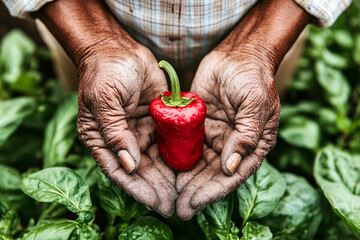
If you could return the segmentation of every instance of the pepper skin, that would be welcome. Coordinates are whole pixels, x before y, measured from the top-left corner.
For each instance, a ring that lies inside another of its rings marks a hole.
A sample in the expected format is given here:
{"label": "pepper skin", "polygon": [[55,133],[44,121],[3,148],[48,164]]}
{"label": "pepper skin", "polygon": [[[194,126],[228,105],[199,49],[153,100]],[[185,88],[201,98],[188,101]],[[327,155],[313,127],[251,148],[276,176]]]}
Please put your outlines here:
{"label": "pepper skin", "polygon": [[[206,107],[204,101],[196,94],[189,92],[181,92],[176,74],[171,65],[164,61],[160,61],[159,66],[163,63],[165,69],[169,74],[172,87],[172,92],[164,92],[163,95],[152,100],[150,104],[150,113],[155,125],[157,136],[158,147],[161,155],[168,165],[175,170],[182,171],[192,169],[201,157],[203,152],[204,134],[205,132],[204,123],[206,115]],[[173,87],[174,84],[178,86]],[[176,100],[172,101],[171,98]]]}

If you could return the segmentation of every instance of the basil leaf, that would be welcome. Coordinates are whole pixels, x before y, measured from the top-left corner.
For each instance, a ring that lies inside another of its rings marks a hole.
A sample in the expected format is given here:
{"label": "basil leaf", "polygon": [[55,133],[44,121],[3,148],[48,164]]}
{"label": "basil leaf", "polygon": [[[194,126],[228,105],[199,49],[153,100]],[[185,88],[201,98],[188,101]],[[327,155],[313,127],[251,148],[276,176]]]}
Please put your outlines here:
{"label": "basil leaf", "polygon": [[320,141],[320,136],[321,132],[320,127],[318,123],[312,120],[302,116],[294,116],[288,120],[279,130],[279,136],[283,139],[288,143],[295,146],[299,147],[303,147],[309,149],[314,149],[318,148]]}
{"label": "basil leaf", "polygon": [[43,239],[62,240],[71,239],[70,237],[73,232],[75,229],[77,224],[75,221],[63,219],[60,219],[56,220],[49,220],[40,222],[40,223],[23,236],[22,240],[30,240]]}
{"label": "basil leaf", "polygon": [[[70,239],[79,240],[100,240],[101,238],[99,233],[99,229],[96,225],[78,224],[77,223],[75,230],[76,231],[73,231],[70,237]],[[92,228],[95,227],[96,229]]]}
{"label": "basil leaf", "polygon": [[200,212],[197,216],[197,221],[205,235],[208,240],[229,239],[238,239],[237,234],[239,231],[236,227],[234,223],[232,222],[231,218],[233,211],[233,204],[234,206],[233,196],[230,194],[223,199],[208,206]]}
{"label": "basil leaf", "polygon": [[78,173],[87,183],[90,189],[91,188],[97,183],[98,179],[99,178],[96,170],[97,166],[96,162],[92,156],[85,155],[85,156],[74,155],[70,155],[65,162],[78,161],[73,163],[76,165],[76,173]]}
{"label": "basil leaf", "polygon": [[335,42],[341,47],[348,50],[352,49],[354,45],[354,40],[351,34],[348,30],[341,29],[337,29],[333,31],[333,37]]}
{"label": "basil leaf", "polygon": [[269,227],[262,225],[256,222],[247,222],[242,231],[243,235],[240,240],[271,240],[273,235],[270,230]]}
{"label": "basil leaf", "polygon": [[354,157],[347,153],[337,148],[330,146],[324,148],[317,154],[314,167],[314,176],[318,184],[321,188],[336,214],[342,218],[350,227],[353,230],[360,236],[360,163],[359,159]]}
{"label": "basil leaf", "polygon": [[31,114],[36,108],[36,99],[31,97],[20,97],[4,101],[0,101],[0,146],[2,146],[13,133],[19,128],[23,121],[25,117]]}
{"label": "basil leaf", "polygon": [[46,127],[45,134],[43,149],[44,155],[44,168],[55,166],[61,164],[66,160],[66,156],[68,153],[77,135],[76,129],[77,105],[77,96],[76,92],[71,94],[67,95],[63,103],[60,105],[55,114]]}
{"label": "basil leaf", "polygon": [[360,65],[360,33],[358,33],[355,38],[355,46],[353,52],[353,58],[356,64]]}
{"label": "basil leaf", "polygon": [[283,124],[284,123],[289,120],[297,114],[310,114],[315,115],[318,111],[321,106],[318,102],[308,101],[302,101],[294,105],[283,105],[281,108],[281,115],[280,120]]}
{"label": "basil leaf", "polygon": [[34,60],[33,56],[35,52],[35,43],[20,30],[13,30],[4,36],[1,42],[0,51],[0,60],[1,72],[3,81],[9,84],[15,83],[18,79],[24,72],[32,67],[31,65]]}
{"label": "basil leaf", "polygon": [[327,99],[335,108],[343,107],[348,101],[350,94],[350,85],[347,79],[341,71],[333,69],[321,61],[317,61],[315,65],[316,75],[317,73],[317,79],[320,85],[322,86],[326,93]]}
{"label": "basil leaf", "polygon": [[335,52],[330,51],[329,49],[325,49],[322,53],[322,59],[325,63],[331,67],[337,68],[340,69],[344,69],[348,67],[349,65],[347,59],[343,56]]}
{"label": "basil leaf", "polygon": [[0,233],[5,235],[12,236],[19,230],[20,224],[20,220],[18,215],[17,214],[17,213],[10,209],[10,207],[6,204],[0,201]]}
{"label": "basil leaf", "polygon": [[14,239],[9,236],[2,234],[0,234],[0,240],[12,240]]}
{"label": "basil leaf", "polygon": [[239,200],[239,211],[240,215],[243,219],[243,225],[249,220],[261,218],[267,216],[274,208],[284,193],[286,188],[286,182],[280,173],[265,160],[262,165],[257,172],[248,179],[242,186],[238,188],[236,192]]}
{"label": "basil leaf", "polygon": [[6,202],[8,204],[15,210],[26,210],[33,209],[33,203],[30,198],[22,192],[21,188],[20,190],[21,177],[20,173],[14,168],[4,165],[0,164],[0,201]]}
{"label": "basil leaf", "polygon": [[145,240],[169,240],[173,239],[173,236],[171,230],[168,225],[165,224],[159,220],[153,217],[147,216],[139,219],[133,224],[125,229],[121,234],[119,237],[119,240],[134,240],[138,239]]}
{"label": "basil leaf", "polygon": [[286,179],[287,184],[286,191],[284,195],[270,214],[265,218],[259,221],[263,224],[269,226],[276,237],[283,239],[289,239],[293,238],[298,239],[312,239],[314,236],[318,228],[322,218],[321,206],[319,193],[302,177],[290,173],[286,173],[282,176]]}
{"label": "basil leaf", "polygon": [[101,171],[100,169],[97,169],[98,177],[99,175],[98,182],[99,193],[100,203],[101,207],[108,213],[117,216],[121,217],[124,222],[128,222],[132,219],[145,214],[147,210],[144,206],[128,195],[116,185],[109,180]]}
{"label": "basil leaf", "polygon": [[30,174],[22,180],[21,188],[26,194],[40,202],[56,202],[64,205],[71,211],[75,213],[79,213],[83,211],[89,211],[92,205],[88,186],[82,178],[71,169],[58,167],[59,168],[49,168]]}
{"label": "basil leaf", "polygon": [[356,240],[360,239],[356,234],[355,232],[351,230],[349,226],[340,218],[335,214],[330,205],[325,197],[322,197],[322,202],[321,202],[323,217],[323,219],[320,225],[316,235],[314,238],[315,239],[337,240],[348,239]]}

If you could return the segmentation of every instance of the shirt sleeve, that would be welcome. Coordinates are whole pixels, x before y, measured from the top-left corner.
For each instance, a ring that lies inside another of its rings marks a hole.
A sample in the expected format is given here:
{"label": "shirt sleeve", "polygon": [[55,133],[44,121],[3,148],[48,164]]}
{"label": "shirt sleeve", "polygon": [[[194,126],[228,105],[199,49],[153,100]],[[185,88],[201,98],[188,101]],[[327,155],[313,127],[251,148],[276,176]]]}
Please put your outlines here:
{"label": "shirt sleeve", "polygon": [[49,2],[54,1],[52,0],[2,0],[4,4],[5,4],[11,15],[17,17],[21,18],[25,18],[30,17],[30,13],[34,12],[38,10],[44,5]]}
{"label": "shirt sleeve", "polygon": [[320,27],[327,27],[333,24],[339,15],[351,4],[352,0],[295,0],[295,2],[305,9],[308,13],[316,18],[316,20],[315,24]]}

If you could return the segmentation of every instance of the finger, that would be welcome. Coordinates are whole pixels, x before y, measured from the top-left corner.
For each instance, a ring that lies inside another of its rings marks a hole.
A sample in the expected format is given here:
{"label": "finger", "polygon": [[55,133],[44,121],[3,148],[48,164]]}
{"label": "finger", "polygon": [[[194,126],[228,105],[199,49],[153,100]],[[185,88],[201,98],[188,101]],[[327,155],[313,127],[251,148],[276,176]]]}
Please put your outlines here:
{"label": "finger", "polygon": [[[146,106],[147,110],[147,115],[135,116],[132,115],[131,117],[132,118],[127,120],[128,126],[130,131],[134,134],[136,138],[140,148],[140,152],[143,153],[148,149],[151,144],[155,143],[156,139],[155,134],[155,128],[153,122],[153,121],[149,115],[149,106]],[[140,111],[137,108],[136,112]],[[139,107],[142,108],[144,107]]]}
{"label": "finger", "polygon": [[148,208],[153,209],[158,205],[158,198],[155,191],[150,184],[145,181],[142,177],[137,174],[128,175],[121,167],[117,158],[111,151],[106,148],[93,148],[92,153],[99,165],[103,172],[122,189],[129,195],[133,197],[138,201],[142,203],[148,207]]}
{"label": "finger", "polygon": [[[93,110],[96,120],[99,124],[99,129],[106,146],[114,152],[118,157],[123,168],[129,173],[136,171],[140,163],[141,157],[140,148],[137,139],[133,133],[129,128],[127,121],[128,116],[122,107],[120,102],[116,97],[96,96],[93,102],[94,106],[98,106]],[[109,95],[113,95],[110,92]]]}
{"label": "finger", "polygon": [[199,173],[195,176],[193,178],[186,186],[181,193],[177,200],[176,205],[176,210],[177,214],[181,219],[186,220],[191,219],[194,214],[200,210],[192,207],[190,203],[191,199],[193,195],[197,190],[201,186],[212,178],[220,169],[220,162],[218,156],[214,156],[214,158],[210,160],[210,163]]}
{"label": "finger", "polygon": [[212,159],[214,158],[216,154],[213,150],[209,148],[204,143],[204,151],[203,156],[195,166],[194,168],[188,171],[178,173],[176,181],[176,189],[178,193],[181,193],[185,186],[196,176],[204,169],[205,169],[209,162],[208,159]]}
{"label": "finger", "polygon": [[154,168],[151,160],[146,156],[142,155],[141,165],[139,169],[138,174],[151,186],[152,186],[156,193],[158,199],[158,203],[155,207],[154,210],[161,214],[161,215],[165,217],[169,217],[173,214],[175,206],[175,200],[177,197],[177,193],[173,185],[171,185],[163,175],[159,172],[157,168]]}
{"label": "finger", "polygon": [[220,120],[215,119],[208,116],[205,120],[205,142],[214,150],[219,154],[222,152],[222,149],[225,141],[231,133],[233,131],[233,127],[230,126],[226,121]]}
{"label": "finger", "polygon": [[237,188],[253,174],[261,165],[270,147],[265,139],[261,139],[256,150],[242,160],[239,167],[232,176],[227,176],[220,172],[215,175],[212,179],[208,181],[200,187],[194,193],[191,199],[190,204],[193,209],[200,209],[205,206],[221,199],[229,193]]}
{"label": "finger", "polygon": [[79,108],[78,123],[78,134],[81,141],[91,152],[97,163],[105,174],[128,194],[134,197],[138,201],[144,204],[149,208],[153,209],[157,206],[158,200],[155,192],[151,186],[137,174],[129,175],[122,169],[117,157],[113,152],[106,148],[104,141],[98,129],[98,125],[93,116],[87,108],[86,109],[80,101],[79,104]]}
{"label": "finger", "polygon": [[260,139],[263,135],[264,128],[268,121],[270,117],[268,112],[270,107],[266,105],[266,100],[262,99],[262,96],[257,96],[252,99],[251,103],[245,103],[245,108],[240,107],[238,112],[235,117],[235,128],[229,136],[225,141],[221,154],[221,159],[222,169],[224,173],[230,176],[235,172],[239,165],[242,159],[243,159],[250,154],[256,149]]}
{"label": "finger", "polygon": [[170,168],[164,161],[161,157],[158,149],[158,145],[157,144],[153,144],[148,150],[146,154],[152,161],[153,165],[157,168],[164,178],[166,178],[169,183],[173,186],[175,186],[176,182],[175,183],[176,177],[174,171],[170,169]]}

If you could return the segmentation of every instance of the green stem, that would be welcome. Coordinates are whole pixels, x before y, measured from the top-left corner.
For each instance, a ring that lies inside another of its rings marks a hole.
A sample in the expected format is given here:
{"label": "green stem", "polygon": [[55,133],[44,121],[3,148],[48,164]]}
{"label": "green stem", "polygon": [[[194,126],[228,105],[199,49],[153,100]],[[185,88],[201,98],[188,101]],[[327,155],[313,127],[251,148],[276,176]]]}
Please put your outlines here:
{"label": "green stem", "polygon": [[195,99],[193,98],[190,99],[188,98],[181,97],[181,92],[179,80],[175,70],[174,69],[171,65],[171,64],[163,60],[161,61],[160,61],[158,65],[159,67],[164,69],[168,74],[170,79],[171,89],[171,97],[167,97],[163,95],[162,100],[165,105],[173,107],[183,107],[187,105],[192,101]]}
{"label": "green stem", "polygon": [[170,103],[175,104],[173,105],[181,104],[181,93],[179,80],[175,70],[174,69],[169,63],[163,60],[161,61],[160,61],[158,65],[159,67],[164,69],[168,74],[170,79],[171,86],[171,90],[172,94],[171,96]]}

